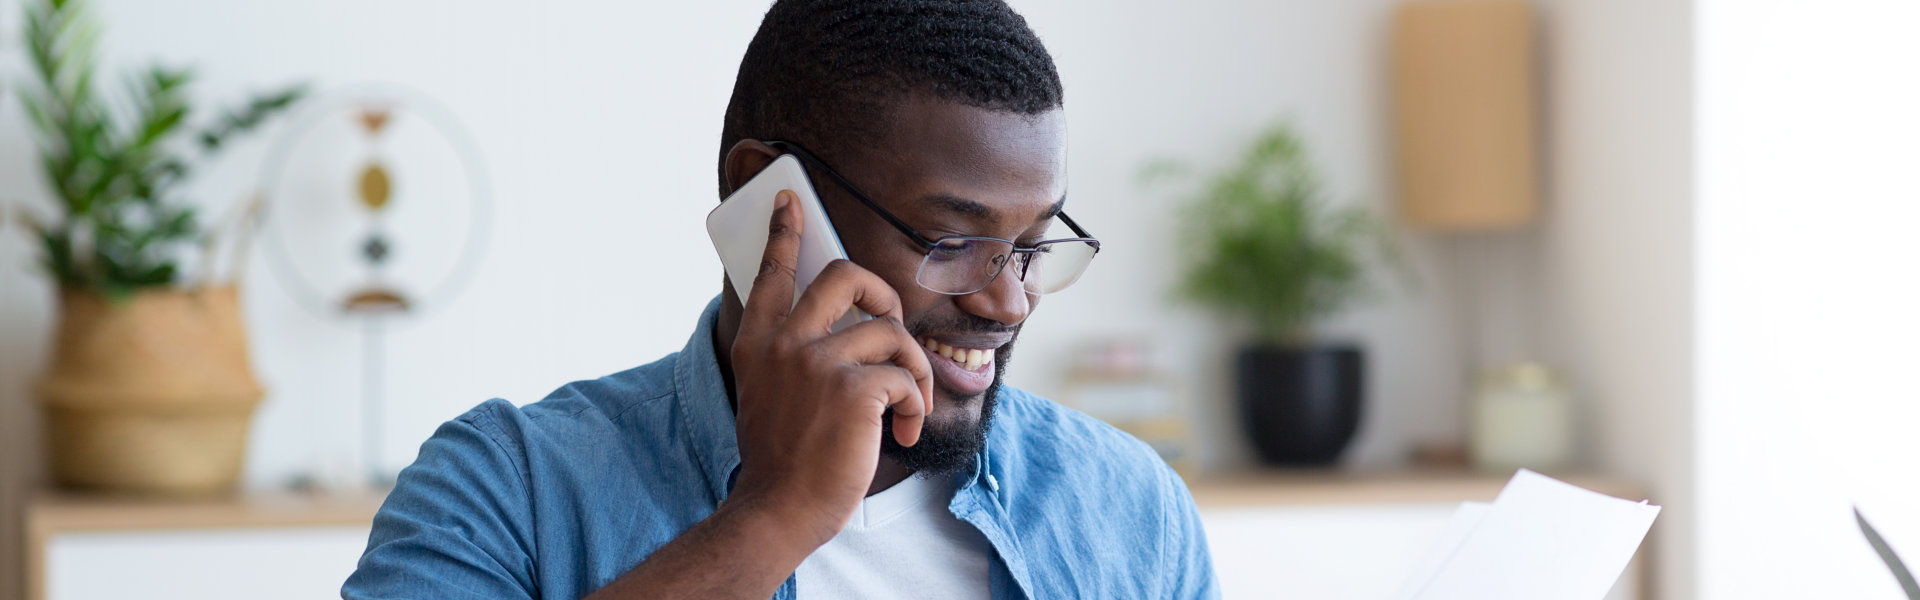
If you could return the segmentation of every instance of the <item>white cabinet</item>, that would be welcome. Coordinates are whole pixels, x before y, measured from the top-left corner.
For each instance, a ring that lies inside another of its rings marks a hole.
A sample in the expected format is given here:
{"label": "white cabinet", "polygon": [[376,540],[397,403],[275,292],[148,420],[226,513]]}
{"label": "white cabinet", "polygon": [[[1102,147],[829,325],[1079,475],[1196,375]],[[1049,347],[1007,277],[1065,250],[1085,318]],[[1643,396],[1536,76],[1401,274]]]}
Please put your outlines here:
{"label": "white cabinet", "polygon": [[[1438,539],[1459,502],[1492,500],[1505,480],[1466,474],[1392,474],[1371,476],[1297,473],[1218,480],[1198,479],[1192,486],[1224,597],[1228,600],[1274,598],[1392,600],[1404,579]],[[1636,557],[1616,584],[1607,600],[1639,600],[1644,559]],[[1574,477],[1568,482],[1615,496],[1638,496],[1632,487],[1604,479]]]}
{"label": "white cabinet", "polygon": [[322,527],[254,528],[239,530],[196,530],[62,533],[52,536],[45,550],[46,600],[96,600],[134,598],[191,598],[204,600],[281,598],[290,600],[339,598],[339,588],[353,568],[368,539],[369,527]]}
{"label": "white cabinet", "polygon": [[316,599],[339,598],[339,590],[365,546],[380,496],[245,495],[231,498],[173,501],[148,499],[55,495],[36,499],[27,509],[27,600],[86,600],[132,598],[257,599],[261,598]]}

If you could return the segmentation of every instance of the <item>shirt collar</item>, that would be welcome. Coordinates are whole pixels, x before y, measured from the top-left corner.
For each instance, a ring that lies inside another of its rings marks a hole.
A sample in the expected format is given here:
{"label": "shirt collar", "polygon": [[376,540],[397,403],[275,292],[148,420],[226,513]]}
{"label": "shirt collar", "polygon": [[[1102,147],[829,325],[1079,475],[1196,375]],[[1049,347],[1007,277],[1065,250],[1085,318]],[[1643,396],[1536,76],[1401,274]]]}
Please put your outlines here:
{"label": "shirt collar", "polygon": [[677,413],[691,451],[715,499],[724,500],[730,491],[732,476],[740,463],[733,410],[726,391],[727,387],[719,368],[713,337],[722,297],[717,296],[708,303],[695,330],[675,362],[674,373],[676,391]]}

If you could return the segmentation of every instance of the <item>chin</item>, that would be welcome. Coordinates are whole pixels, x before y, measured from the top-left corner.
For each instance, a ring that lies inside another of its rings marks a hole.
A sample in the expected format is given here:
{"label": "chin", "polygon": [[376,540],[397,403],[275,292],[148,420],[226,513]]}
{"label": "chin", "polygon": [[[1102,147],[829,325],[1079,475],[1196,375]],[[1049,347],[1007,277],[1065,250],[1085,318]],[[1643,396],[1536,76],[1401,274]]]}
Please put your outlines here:
{"label": "chin", "polygon": [[925,421],[923,430],[937,430],[944,433],[964,432],[979,426],[982,406],[984,402],[984,394],[979,394],[969,397],[955,399],[937,391],[933,411]]}
{"label": "chin", "polygon": [[929,476],[962,472],[972,469],[979,453],[985,445],[1010,352],[1010,344],[998,354],[993,383],[985,392],[968,396],[956,396],[941,387],[936,377],[934,409],[925,422],[920,439],[913,447],[900,446],[891,433],[891,411],[882,419],[881,454],[921,476]]}

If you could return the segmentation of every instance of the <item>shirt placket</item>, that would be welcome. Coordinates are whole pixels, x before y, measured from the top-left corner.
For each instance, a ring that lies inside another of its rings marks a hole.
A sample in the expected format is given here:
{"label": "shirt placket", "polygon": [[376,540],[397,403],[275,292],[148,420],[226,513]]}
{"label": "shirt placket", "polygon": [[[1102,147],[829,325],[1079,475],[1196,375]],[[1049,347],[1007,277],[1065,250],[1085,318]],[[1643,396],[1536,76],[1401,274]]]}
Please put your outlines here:
{"label": "shirt placket", "polygon": [[990,587],[995,600],[1031,600],[1032,582],[1024,552],[1013,533],[1012,524],[999,497],[1004,484],[992,474],[988,453],[983,451],[976,461],[974,474],[958,492],[948,507],[955,517],[971,525],[985,537],[993,548],[993,568],[990,573]]}

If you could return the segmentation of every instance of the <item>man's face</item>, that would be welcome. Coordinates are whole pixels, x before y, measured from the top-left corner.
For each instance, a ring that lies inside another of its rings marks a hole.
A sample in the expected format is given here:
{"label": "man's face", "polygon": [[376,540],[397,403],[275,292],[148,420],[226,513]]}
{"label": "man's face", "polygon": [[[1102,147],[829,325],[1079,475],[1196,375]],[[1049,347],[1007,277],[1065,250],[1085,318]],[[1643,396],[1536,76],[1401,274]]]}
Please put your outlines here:
{"label": "man's face", "polygon": [[[1012,240],[1024,247],[1045,238],[1066,192],[1064,118],[1059,110],[1033,116],[976,108],[948,101],[913,96],[896,110],[890,132],[850,155],[821,157],[890,212],[931,240],[949,236],[986,236]],[[884,451],[907,467],[921,471],[945,471],[965,467],[983,442],[997,388],[1017,334],[1039,299],[1024,292],[1016,267],[1007,267],[984,289],[967,295],[940,295],[914,281],[926,253],[919,245],[837,187],[816,176],[823,201],[852,260],[882,277],[901,295],[906,326],[931,361],[935,380],[934,410],[927,419],[921,442],[912,448],[900,448],[886,434]],[[969,360],[948,354],[978,349],[992,361],[969,368]]]}

